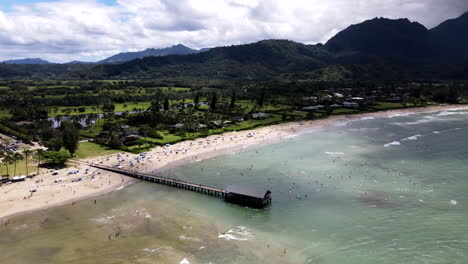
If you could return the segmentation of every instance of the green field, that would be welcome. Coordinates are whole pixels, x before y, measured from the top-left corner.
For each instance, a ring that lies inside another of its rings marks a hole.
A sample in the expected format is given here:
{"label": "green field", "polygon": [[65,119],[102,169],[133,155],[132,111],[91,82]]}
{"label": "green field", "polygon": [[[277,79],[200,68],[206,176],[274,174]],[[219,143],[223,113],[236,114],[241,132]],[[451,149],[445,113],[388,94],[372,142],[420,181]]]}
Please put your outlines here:
{"label": "green field", "polygon": [[11,116],[9,112],[9,110],[0,110],[0,118],[6,117],[10,117]]}
{"label": "green field", "polygon": [[86,158],[99,156],[110,155],[119,152],[119,150],[112,149],[90,142],[81,142],[77,151],[75,155],[77,159],[82,159]]}
{"label": "green field", "polygon": [[[69,115],[80,115],[93,114],[104,113],[99,106],[85,106],[85,112],[78,112],[79,107],[59,107],[49,108],[49,117],[53,117],[61,115],[67,115],[67,110],[71,111]],[[137,103],[127,103],[115,104],[115,108],[114,112],[121,112],[138,110],[147,110],[151,103],[149,102],[141,102]]]}

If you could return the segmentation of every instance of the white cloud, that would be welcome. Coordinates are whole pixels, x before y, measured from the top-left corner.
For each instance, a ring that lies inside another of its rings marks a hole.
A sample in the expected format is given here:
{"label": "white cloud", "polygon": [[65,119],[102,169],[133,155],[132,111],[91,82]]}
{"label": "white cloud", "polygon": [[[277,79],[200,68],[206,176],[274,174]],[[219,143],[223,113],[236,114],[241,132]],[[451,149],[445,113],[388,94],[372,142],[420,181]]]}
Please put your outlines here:
{"label": "white cloud", "polygon": [[276,0],[118,0],[116,5],[107,6],[96,0],[66,0],[55,2],[45,2],[16,6],[9,11],[0,11],[0,60],[27,57],[39,57],[53,61],[62,62],[73,60],[96,60],[114,54],[119,51],[139,50],[151,47],[164,47],[175,44],[181,43],[197,48],[246,43],[268,38],[284,38],[307,43],[324,42],[341,30],[348,26],[377,16],[394,18],[407,17],[414,21],[418,21],[430,28],[447,19],[455,17],[468,10],[468,1],[464,0]]}

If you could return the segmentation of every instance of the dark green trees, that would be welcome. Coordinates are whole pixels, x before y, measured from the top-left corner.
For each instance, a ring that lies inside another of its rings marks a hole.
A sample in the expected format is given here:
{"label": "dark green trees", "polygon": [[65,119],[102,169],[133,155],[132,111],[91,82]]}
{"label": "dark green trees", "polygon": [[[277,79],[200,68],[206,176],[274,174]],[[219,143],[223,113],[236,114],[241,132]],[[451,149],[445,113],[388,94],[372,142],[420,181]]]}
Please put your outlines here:
{"label": "dark green trees", "polygon": [[169,102],[168,98],[166,98],[163,105],[163,109],[166,111],[168,111],[170,106],[169,103]]}
{"label": "dark green trees", "polygon": [[210,108],[212,111],[216,110],[217,106],[218,98],[217,99],[217,94],[215,93],[213,93],[211,100]]}
{"label": "dark green trees", "polygon": [[65,120],[62,124],[63,128],[63,134],[62,139],[63,143],[63,147],[69,152],[72,157],[75,153],[78,148],[79,142],[79,131],[72,122],[66,121]]}

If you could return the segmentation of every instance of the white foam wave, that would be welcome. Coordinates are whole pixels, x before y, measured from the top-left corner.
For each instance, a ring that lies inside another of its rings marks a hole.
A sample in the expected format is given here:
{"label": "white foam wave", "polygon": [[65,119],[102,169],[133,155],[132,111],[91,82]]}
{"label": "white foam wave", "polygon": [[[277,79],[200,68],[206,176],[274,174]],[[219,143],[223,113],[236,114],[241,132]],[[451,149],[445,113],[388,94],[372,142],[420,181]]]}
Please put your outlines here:
{"label": "white foam wave", "polygon": [[186,259],[188,258],[184,258],[180,263],[181,264],[190,264],[190,262]]}
{"label": "white foam wave", "polygon": [[423,135],[418,134],[416,135],[415,135],[402,139],[402,141],[415,140],[416,140]]}
{"label": "white foam wave", "polygon": [[443,111],[436,115],[438,116],[442,116],[459,115],[468,115],[468,112],[460,111]]}
{"label": "white foam wave", "polygon": [[397,146],[402,144],[398,141],[393,141],[393,142],[385,144],[384,147]]}
{"label": "white foam wave", "polygon": [[326,152],[324,153],[330,156],[341,156],[345,154],[344,152]]}
{"label": "white foam wave", "polygon": [[373,120],[376,118],[374,117],[364,117],[360,118],[360,120]]}
{"label": "white foam wave", "polygon": [[115,216],[108,216],[106,217],[105,217],[93,219],[92,220],[98,223],[108,223],[112,221],[113,218],[114,220]]}
{"label": "white foam wave", "polygon": [[200,242],[201,240],[197,238],[194,238],[183,235],[182,235],[178,237],[180,238],[178,239],[183,240],[189,240],[196,241]]}
{"label": "white foam wave", "polygon": [[235,228],[227,231],[218,235],[218,238],[222,238],[228,240],[248,241],[256,237],[246,229],[247,228],[243,226],[239,226]]}

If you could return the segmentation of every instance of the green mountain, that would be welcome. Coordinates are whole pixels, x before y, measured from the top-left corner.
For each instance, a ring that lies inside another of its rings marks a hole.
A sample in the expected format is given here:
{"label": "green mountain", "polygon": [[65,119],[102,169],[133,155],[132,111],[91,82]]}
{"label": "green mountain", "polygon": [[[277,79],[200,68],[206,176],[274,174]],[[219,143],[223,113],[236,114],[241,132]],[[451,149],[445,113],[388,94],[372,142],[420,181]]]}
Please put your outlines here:
{"label": "green mountain", "polygon": [[120,53],[105,59],[96,63],[120,63],[130,61],[135,59],[153,56],[179,55],[195,54],[196,53],[207,51],[207,49],[196,50],[189,48],[181,44],[179,44],[167,48],[157,49],[147,49],[143,51],[136,52],[132,52]]}
{"label": "green mountain", "polygon": [[[287,40],[266,40],[250,44],[213,48],[208,51],[182,55],[151,56],[120,63],[96,64],[9,65],[0,63],[0,78],[45,78],[108,79],[144,79],[169,78],[266,80],[282,78],[326,81],[348,79],[411,80],[468,79],[468,13],[458,18],[447,21],[430,31],[418,23],[403,19],[394,20],[379,18],[351,26],[336,35],[325,44],[308,45]],[[176,46],[188,52],[193,52],[181,45]]]}
{"label": "green mountain", "polygon": [[434,44],[433,55],[437,58],[447,62],[454,61],[468,61],[468,12],[458,18],[445,21],[438,26],[430,30],[431,39]]}
{"label": "green mountain", "polygon": [[147,57],[116,65],[100,65],[95,67],[89,72],[84,75],[91,78],[147,78],[180,77],[233,78],[265,78],[283,72],[311,71],[327,65],[331,60],[332,56],[323,46],[307,45],[285,40],[266,40],[255,43],[235,46],[214,48],[206,52],[187,55],[174,55],[159,57]]}
{"label": "green mountain", "polygon": [[44,64],[53,64],[50,62],[46,61],[39,58],[24,58],[26,59],[10,60],[9,60],[1,62],[1,63],[8,64]]}
{"label": "green mountain", "polygon": [[328,41],[325,45],[330,51],[336,53],[341,59],[346,61],[367,60],[371,59],[378,60],[385,59],[401,63],[463,63],[468,62],[468,12],[458,18],[449,20],[430,30],[427,29],[422,25],[416,22],[411,22],[407,19],[399,19],[395,20],[382,18],[378,18],[366,21],[357,25],[353,25],[342,31]]}

